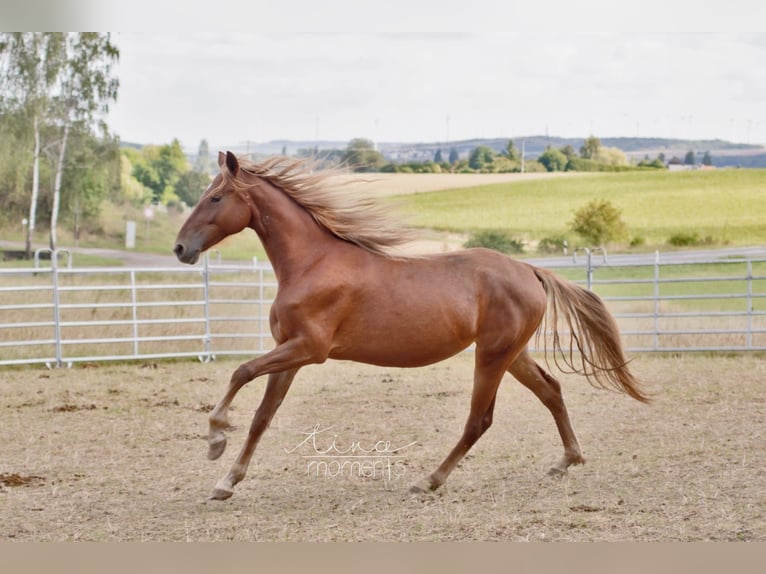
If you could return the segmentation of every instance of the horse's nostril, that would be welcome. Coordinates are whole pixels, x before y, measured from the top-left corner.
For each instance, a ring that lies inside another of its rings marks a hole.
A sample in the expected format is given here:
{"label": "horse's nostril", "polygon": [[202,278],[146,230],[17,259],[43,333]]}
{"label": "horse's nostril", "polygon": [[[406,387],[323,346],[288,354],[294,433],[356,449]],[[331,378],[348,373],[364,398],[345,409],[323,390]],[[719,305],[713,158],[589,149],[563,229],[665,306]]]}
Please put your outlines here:
{"label": "horse's nostril", "polygon": [[178,243],[179,244],[176,244],[173,250],[175,254],[179,257],[183,254],[184,250],[184,246],[182,244]]}

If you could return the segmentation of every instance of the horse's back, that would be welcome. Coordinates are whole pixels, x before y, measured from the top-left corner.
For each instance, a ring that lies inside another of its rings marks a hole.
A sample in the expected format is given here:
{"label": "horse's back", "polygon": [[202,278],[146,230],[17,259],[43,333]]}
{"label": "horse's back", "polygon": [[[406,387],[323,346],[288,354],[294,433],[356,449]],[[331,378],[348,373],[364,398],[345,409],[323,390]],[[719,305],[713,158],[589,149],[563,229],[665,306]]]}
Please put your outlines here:
{"label": "horse's back", "polygon": [[348,310],[335,335],[330,357],[393,366],[415,366],[433,363],[453,355],[480,339],[487,331],[505,328],[525,333],[537,327],[545,306],[545,293],[531,266],[490,250],[473,249],[422,257],[388,259],[375,257],[373,265],[359,265],[344,291]]}

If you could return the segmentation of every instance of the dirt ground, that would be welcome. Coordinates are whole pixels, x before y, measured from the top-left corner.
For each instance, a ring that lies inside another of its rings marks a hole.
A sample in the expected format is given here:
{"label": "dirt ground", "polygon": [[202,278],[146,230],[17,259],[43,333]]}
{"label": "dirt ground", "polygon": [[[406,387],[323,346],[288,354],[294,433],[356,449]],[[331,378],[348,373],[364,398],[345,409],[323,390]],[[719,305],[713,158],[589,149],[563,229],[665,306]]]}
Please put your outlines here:
{"label": "dirt ground", "polygon": [[[411,496],[407,487],[435,468],[457,440],[467,413],[473,357],[470,352],[426,369],[402,370],[335,362],[304,368],[259,446],[249,473],[228,502],[209,501],[206,497],[236,456],[264,385],[257,380],[241,391],[233,407],[228,451],[216,462],[206,460],[207,413],[221,395],[236,361],[87,365],[51,371],[36,367],[0,370],[0,416],[2,439],[0,462],[0,541],[206,541],[229,540],[254,541],[426,541],[449,540],[528,541],[766,541],[766,393],[766,364],[761,357],[637,357],[633,367],[657,398],[649,407],[619,394],[594,389],[578,376],[561,376],[569,409],[588,461],[557,480],[544,475],[561,454],[561,445],[550,414],[529,392],[508,376],[500,390],[493,426],[438,492]],[[367,458],[346,458],[350,452]]]}

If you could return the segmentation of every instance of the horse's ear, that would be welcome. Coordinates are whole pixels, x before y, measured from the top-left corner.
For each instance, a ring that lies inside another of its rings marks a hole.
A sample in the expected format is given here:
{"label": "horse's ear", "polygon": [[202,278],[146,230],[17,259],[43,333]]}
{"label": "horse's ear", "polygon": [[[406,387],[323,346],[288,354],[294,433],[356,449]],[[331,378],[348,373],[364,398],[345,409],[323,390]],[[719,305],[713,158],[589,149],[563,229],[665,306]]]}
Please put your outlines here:
{"label": "horse's ear", "polygon": [[226,151],[226,164],[232,176],[236,176],[239,170],[239,164],[237,159],[235,155],[230,151]]}
{"label": "horse's ear", "polygon": [[226,156],[223,152],[219,151],[218,156],[218,162],[219,168],[223,167],[226,160]]}

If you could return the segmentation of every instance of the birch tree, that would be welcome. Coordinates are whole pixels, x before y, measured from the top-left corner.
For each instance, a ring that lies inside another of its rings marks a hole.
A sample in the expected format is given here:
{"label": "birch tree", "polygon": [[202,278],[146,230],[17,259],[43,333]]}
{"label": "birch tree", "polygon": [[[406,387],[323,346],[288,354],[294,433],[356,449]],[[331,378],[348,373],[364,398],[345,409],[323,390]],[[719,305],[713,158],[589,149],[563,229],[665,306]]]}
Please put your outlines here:
{"label": "birch tree", "polygon": [[[50,247],[55,250],[57,241],[56,231],[60,206],[60,195],[68,142],[72,128],[80,127],[87,131],[108,111],[108,104],[116,99],[118,80],[112,76],[112,66],[119,56],[119,50],[111,43],[109,34],[91,33],[28,33],[0,33],[0,76],[2,80],[2,96],[6,108],[22,110],[32,126],[32,185],[26,241],[27,256],[31,255],[31,246],[36,226],[38,200],[40,191],[39,167],[42,149],[53,150],[52,157],[55,167],[55,175],[53,184],[50,235]],[[42,142],[42,134],[45,127],[58,135],[49,142]]]}
{"label": "birch tree", "polygon": [[[50,247],[55,250],[57,241],[57,226],[60,207],[61,185],[68,140],[72,126],[80,122],[86,130],[108,112],[109,102],[116,100],[119,82],[112,74],[112,65],[119,59],[119,50],[111,43],[109,34],[89,33],[71,33],[67,35],[65,46],[66,60],[61,72],[58,84],[58,93],[53,101],[54,116],[60,125],[61,135],[56,163],[50,230]],[[100,127],[105,131],[105,126],[102,122]]]}
{"label": "birch tree", "polygon": [[26,237],[26,256],[31,257],[31,247],[36,226],[37,210],[40,182],[39,172],[42,147],[41,132],[47,121],[50,110],[51,95],[58,79],[63,65],[65,37],[63,33],[16,32],[0,34],[0,74],[4,107],[21,110],[25,117],[32,125],[32,188]]}

